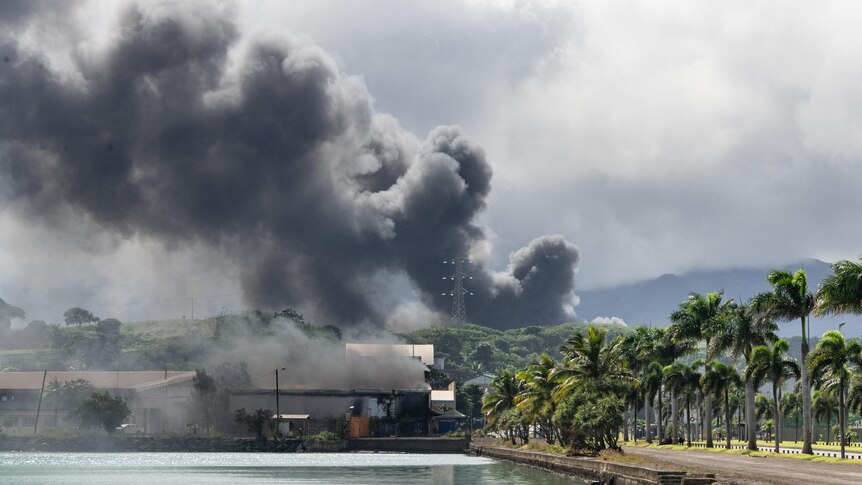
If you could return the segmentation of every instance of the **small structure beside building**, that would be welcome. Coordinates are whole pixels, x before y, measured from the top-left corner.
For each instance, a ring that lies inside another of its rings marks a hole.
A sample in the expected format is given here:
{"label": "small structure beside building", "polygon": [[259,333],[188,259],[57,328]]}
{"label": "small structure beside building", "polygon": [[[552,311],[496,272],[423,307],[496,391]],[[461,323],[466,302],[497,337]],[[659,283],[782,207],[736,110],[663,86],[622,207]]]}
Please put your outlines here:
{"label": "small structure beside building", "polygon": [[477,376],[465,381],[463,386],[475,385],[482,388],[487,390],[490,386],[493,381],[496,377],[495,375],[487,373],[482,373]]}
{"label": "small structure beside building", "polygon": [[465,415],[456,410],[456,383],[452,380],[447,390],[431,390],[432,433],[437,434],[445,434],[456,430],[459,426]]}
{"label": "small structure beside building", "polygon": [[279,433],[284,436],[289,437],[301,437],[305,436],[308,429],[309,414],[273,414],[272,419],[277,420],[278,424]]}

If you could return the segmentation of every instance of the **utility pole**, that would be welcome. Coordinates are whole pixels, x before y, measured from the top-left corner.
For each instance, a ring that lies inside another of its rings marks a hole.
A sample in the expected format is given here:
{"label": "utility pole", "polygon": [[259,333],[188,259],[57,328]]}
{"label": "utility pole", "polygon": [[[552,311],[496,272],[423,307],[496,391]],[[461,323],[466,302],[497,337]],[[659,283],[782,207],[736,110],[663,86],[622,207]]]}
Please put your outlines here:
{"label": "utility pole", "polygon": [[275,388],[276,410],[276,424],[275,439],[276,443],[279,439],[280,427],[280,421],[281,417],[280,412],[279,389],[279,370],[286,370],[286,368],[277,369],[275,371]]}
{"label": "utility pole", "polygon": [[[47,370],[45,370],[43,374],[42,386],[41,387],[38,404],[37,411],[34,423],[34,435],[36,434],[38,425],[39,418],[41,410],[42,398],[43,398],[45,385],[47,374]],[[56,428],[56,422],[55,425]]]}
{"label": "utility pole", "polygon": [[473,279],[464,270],[464,263],[471,263],[471,260],[455,259],[450,261],[443,261],[444,264],[451,264],[455,267],[452,275],[443,277],[444,280],[448,279],[453,281],[454,285],[452,291],[448,293],[441,293],[445,296],[451,296],[453,300],[451,318],[454,326],[463,326],[466,322],[466,312],[464,296],[473,294],[464,288],[464,279]]}

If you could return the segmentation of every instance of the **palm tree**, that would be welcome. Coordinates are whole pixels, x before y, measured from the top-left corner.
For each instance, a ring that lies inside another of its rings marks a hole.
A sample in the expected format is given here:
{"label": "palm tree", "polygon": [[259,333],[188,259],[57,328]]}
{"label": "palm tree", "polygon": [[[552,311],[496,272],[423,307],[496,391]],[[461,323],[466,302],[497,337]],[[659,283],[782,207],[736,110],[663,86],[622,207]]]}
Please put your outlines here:
{"label": "palm tree", "polygon": [[543,353],[524,369],[516,374],[517,378],[524,382],[524,389],[515,397],[515,403],[517,407],[528,414],[541,431],[548,444],[554,444],[556,440],[556,434],[553,427],[552,418],[556,409],[556,401],[554,397],[557,390],[557,380],[553,376],[558,363],[548,355]]}
{"label": "palm tree", "polygon": [[[712,354],[717,355],[729,349],[734,360],[743,357],[747,366],[750,365],[750,358],[752,350],[757,346],[765,345],[776,340],[778,327],[772,320],[765,318],[756,318],[747,305],[728,304],[724,312],[729,322],[723,331],[714,337]],[[745,379],[745,419],[747,434],[748,450],[757,450],[754,407],[755,403],[756,384],[746,372]]]}
{"label": "palm tree", "polygon": [[815,302],[814,296],[808,290],[806,273],[801,269],[793,274],[778,270],[770,272],[767,279],[774,289],[770,292],[766,292],[756,295],[750,302],[753,311],[761,318],[780,321],[800,320],[802,333],[801,354],[802,358],[801,371],[803,413],[803,446],[802,453],[813,454],[812,445],[811,412],[811,399],[810,382],[807,361],[809,349],[809,340],[807,320],[814,308]]}
{"label": "palm tree", "polygon": [[773,408],[772,413],[774,417],[776,430],[774,452],[780,452],[780,436],[779,389],[784,380],[790,377],[799,378],[800,370],[795,360],[787,355],[789,347],[787,340],[781,339],[776,342],[771,350],[766,346],[758,346],[753,349],[745,373],[747,382],[759,383],[764,379],[768,379],[772,382],[773,400]]}
{"label": "palm tree", "polygon": [[849,381],[850,373],[848,369],[848,364],[862,366],[862,346],[857,339],[846,341],[842,333],[835,330],[829,330],[822,336],[810,358],[810,365],[813,374],[817,375],[819,380],[824,379],[831,381],[833,386],[837,386],[839,413],[839,422],[841,446],[841,458],[845,458],[845,433],[846,427],[845,416],[845,391]]}
{"label": "palm tree", "polygon": [[802,407],[801,398],[797,392],[796,392],[782,396],[780,404],[781,416],[785,418],[792,416],[794,417],[795,434],[794,443],[798,442],[799,415],[800,415]]}
{"label": "palm tree", "polygon": [[701,398],[703,394],[700,382],[702,375],[699,370],[704,364],[703,359],[697,359],[689,364],[685,372],[685,385],[687,433],[687,445],[691,448],[692,435],[690,410],[692,397]]}
{"label": "palm tree", "polygon": [[[656,394],[660,392],[663,367],[658,362],[654,361],[648,364],[642,376],[641,383],[644,393],[646,428],[646,441],[652,444],[651,418],[651,414],[650,410],[651,404]],[[658,425],[660,428],[660,419]]]}
{"label": "palm tree", "polygon": [[[713,337],[721,332],[726,323],[723,314],[727,302],[723,302],[723,292],[714,292],[704,296],[697,293],[691,293],[686,300],[679,304],[678,309],[670,315],[671,326],[670,331],[675,339],[695,343],[704,340],[707,348],[706,361],[708,365],[716,357],[711,352],[713,346],[711,345]],[[706,447],[713,448],[712,429],[712,406],[710,393],[705,393],[704,398],[706,441]]]}
{"label": "palm tree", "polygon": [[832,387],[825,387],[815,391],[813,398],[813,412],[815,419],[819,422],[826,420],[826,430],[827,434],[825,439],[828,444],[830,440],[832,414],[836,406],[835,398],[833,394],[836,388]]}
{"label": "palm tree", "polygon": [[718,361],[714,361],[706,365],[706,369],[701,379],[701,384],[704,390],[704,394],[714,394],[719,397],[724,390],[724,403],[726,427],[726,448],[730,450],[731,444],[731,412],[729,395],[730,395],[730,387],[741,384],[741,380],[736,370],[731,366]]}
{"label": "palm tree", "polygon": [[523,389],[523,382],[518,379],[513,371],[509,370],[505,370],[492,381],[487,392],[483,397],[482,402],[482,411],[486,416],[489,424],[494,425],[501,414],[508,409],[515,407],[515,400],[517,396]]}
{"label": "palm tree", "polygon": [[815,310],[816,315],[844,313],[862,314],[862,255],[857,263],[846,259],[832,264],[833,274],[823,280],[817,293],[817,304]]}
{"label": "palm tree", "polygon": [[862,414],[862,374],[856,373],[852,377],[848,392],[847,393],[847,409],[858,414]]}
{"label": "palm tree", "polygon": [[[769,424],[770,422],[774,427],[776,423],[773,412],[772,405],[767,397],[763,394],[757,393],[755,399],[755,409],[756,419],[763,422],[763,428],[769,428]],[[766,434],[771,435],[769,431]]]}
{"label": "palm tree", "polygon": [[[663,372],[663,379],[666,385],[671,392],[672,399],[677,399],[681,396],[685,398],[686,406],[687,440],[689,448],[691,445],[691,419],[690,414],[691,400],[696,394],[700,388],[700,379],[701,375],[698,371],[699,367],[703,365],[702,359],[697,359],[689,365],[680,362],[664,367]],[[672,432],[675,442],[677,435],[677,419],[676,412],[672,412]]]}
{"label": "palm tree", "polygon": [[[623,362],[627,363],[628,369],[634,376],[642,377],[642,373],[650,359],[649,357],[652,351],[651,338],[648,328],[643,326],[638,326],[633,332],[622,337],[621,353],[620,356]],[[637,442],[637,416],[640,408],[639,397],[641,393],[641,387],[640,382],[633,382],[631,386],[628,399],[632,407],[632,435],[635,442]]]}
{"label": "palm tree", "polygon": [[559,381],[558,392],[566,393],[579,384],[585,381],[614,383],[631,382],[632,376],[621,358],[624,342],[623,338],[617,338],[607,343],[607,330],[594,326],[589,326],[586,333],[576,332],[558,349],[563,356],[562,365],[554,369],[553,377]]}
{"label": "palm tree", "polygon": [[598,390],[623,394],[626,389],[637,382],[628,368],[627,363],[622,357],[626,342],[622,335],[608,342],[606,329],[595,326],[589,326],[586,333],[576,332],[558,349],[563,357],[560,365],[555,367],[550,376],[556,385],[553,397],[555,403],[560,402],[576,387],[583,384],[596,385]]}
{"label": "palm tree", "polygon": [[[657,328],[651,330],[653,340],[652,349],[655,360],[661,365],[662,369],[693,350],[693,342],[676,338],[670,330],[663,328]],[[663,388],[659,387],[658,392],[658,409],[659,419],[657,424],[657,428],[660,443],[664,440],[664,433],[662,407]],[[677,407],[677,403],[675,399],[671,399],[671,404],[672,412],[676,415]]]}
{"label": "palm tree", "polygon": [[[675,403],[680,395],[684,395],[686,390],[687,380],[686,371],[689,370],[687,366],[680,362],[676,362],[663,368],[663,382],[666,388],[670,391],[672,403]],[[672,405],[671,417],[672,429],[671,434],[673,443],[676,444],[678,437],[678,413],[676,406]]]}

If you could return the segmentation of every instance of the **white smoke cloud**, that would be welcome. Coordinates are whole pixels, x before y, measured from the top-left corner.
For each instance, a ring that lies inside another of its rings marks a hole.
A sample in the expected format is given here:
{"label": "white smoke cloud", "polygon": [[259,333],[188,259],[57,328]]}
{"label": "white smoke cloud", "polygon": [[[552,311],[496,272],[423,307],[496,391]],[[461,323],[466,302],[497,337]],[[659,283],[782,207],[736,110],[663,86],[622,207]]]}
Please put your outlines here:
{"label": "white smoke cloud", "polygon": [[602,325],[623,326],[628,326],[622,318],[617,317],[597,317],[593,319],[590,323]]}

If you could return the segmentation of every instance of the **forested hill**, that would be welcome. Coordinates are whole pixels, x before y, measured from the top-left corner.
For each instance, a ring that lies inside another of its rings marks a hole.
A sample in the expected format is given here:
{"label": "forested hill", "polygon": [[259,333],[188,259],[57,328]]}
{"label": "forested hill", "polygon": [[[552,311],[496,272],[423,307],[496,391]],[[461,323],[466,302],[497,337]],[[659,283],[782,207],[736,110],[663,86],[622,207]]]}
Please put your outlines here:
{"label": "forested hill", "polygon": [[[468,378],[482,372],[496,373],[505,368],[521,368],[544,352],[556,358],[560,357],[558,348],[577,331],[585,331],[589,324],[572,322],[553,326],[533,326],[503,331],[476,325],[466,325],[462,327],[432,327],[412,332],[403,336],[410,344],[433,343],[436,351],[447,354],[446,367],[462,369]],[[608,330],[608,338],[611,339],[628,330],[623,325],[600,325]]]}
{"label": "forested hill", "polygon": [[[744,301],[756,294],[771,289],[765,277],[773,268],[735,269],[691,272],[683,275],[665,274],[653,280],[604,289],[577,291],[581,303],[575,308],[578,318],[589,321],[597,317],[620,317],[630,326],[642,325],[665,326],[668,316],[690,292],[707,293],[724,289],[726,297]],[[811,336],[818,336],[827,330],[837,328],[838,323],[845,322],[844,332],[851,337],[862,335],[862,316],[840,315],[833,318],[812,320]],[[830,264],[814,259],[810,259],[778,269],[794,272],[801,268],[806,271],[810,288],[815,291],[822,280],[832,272]],[[800,322],[780,323],[780,335],[787,337],[801,334]]]}

